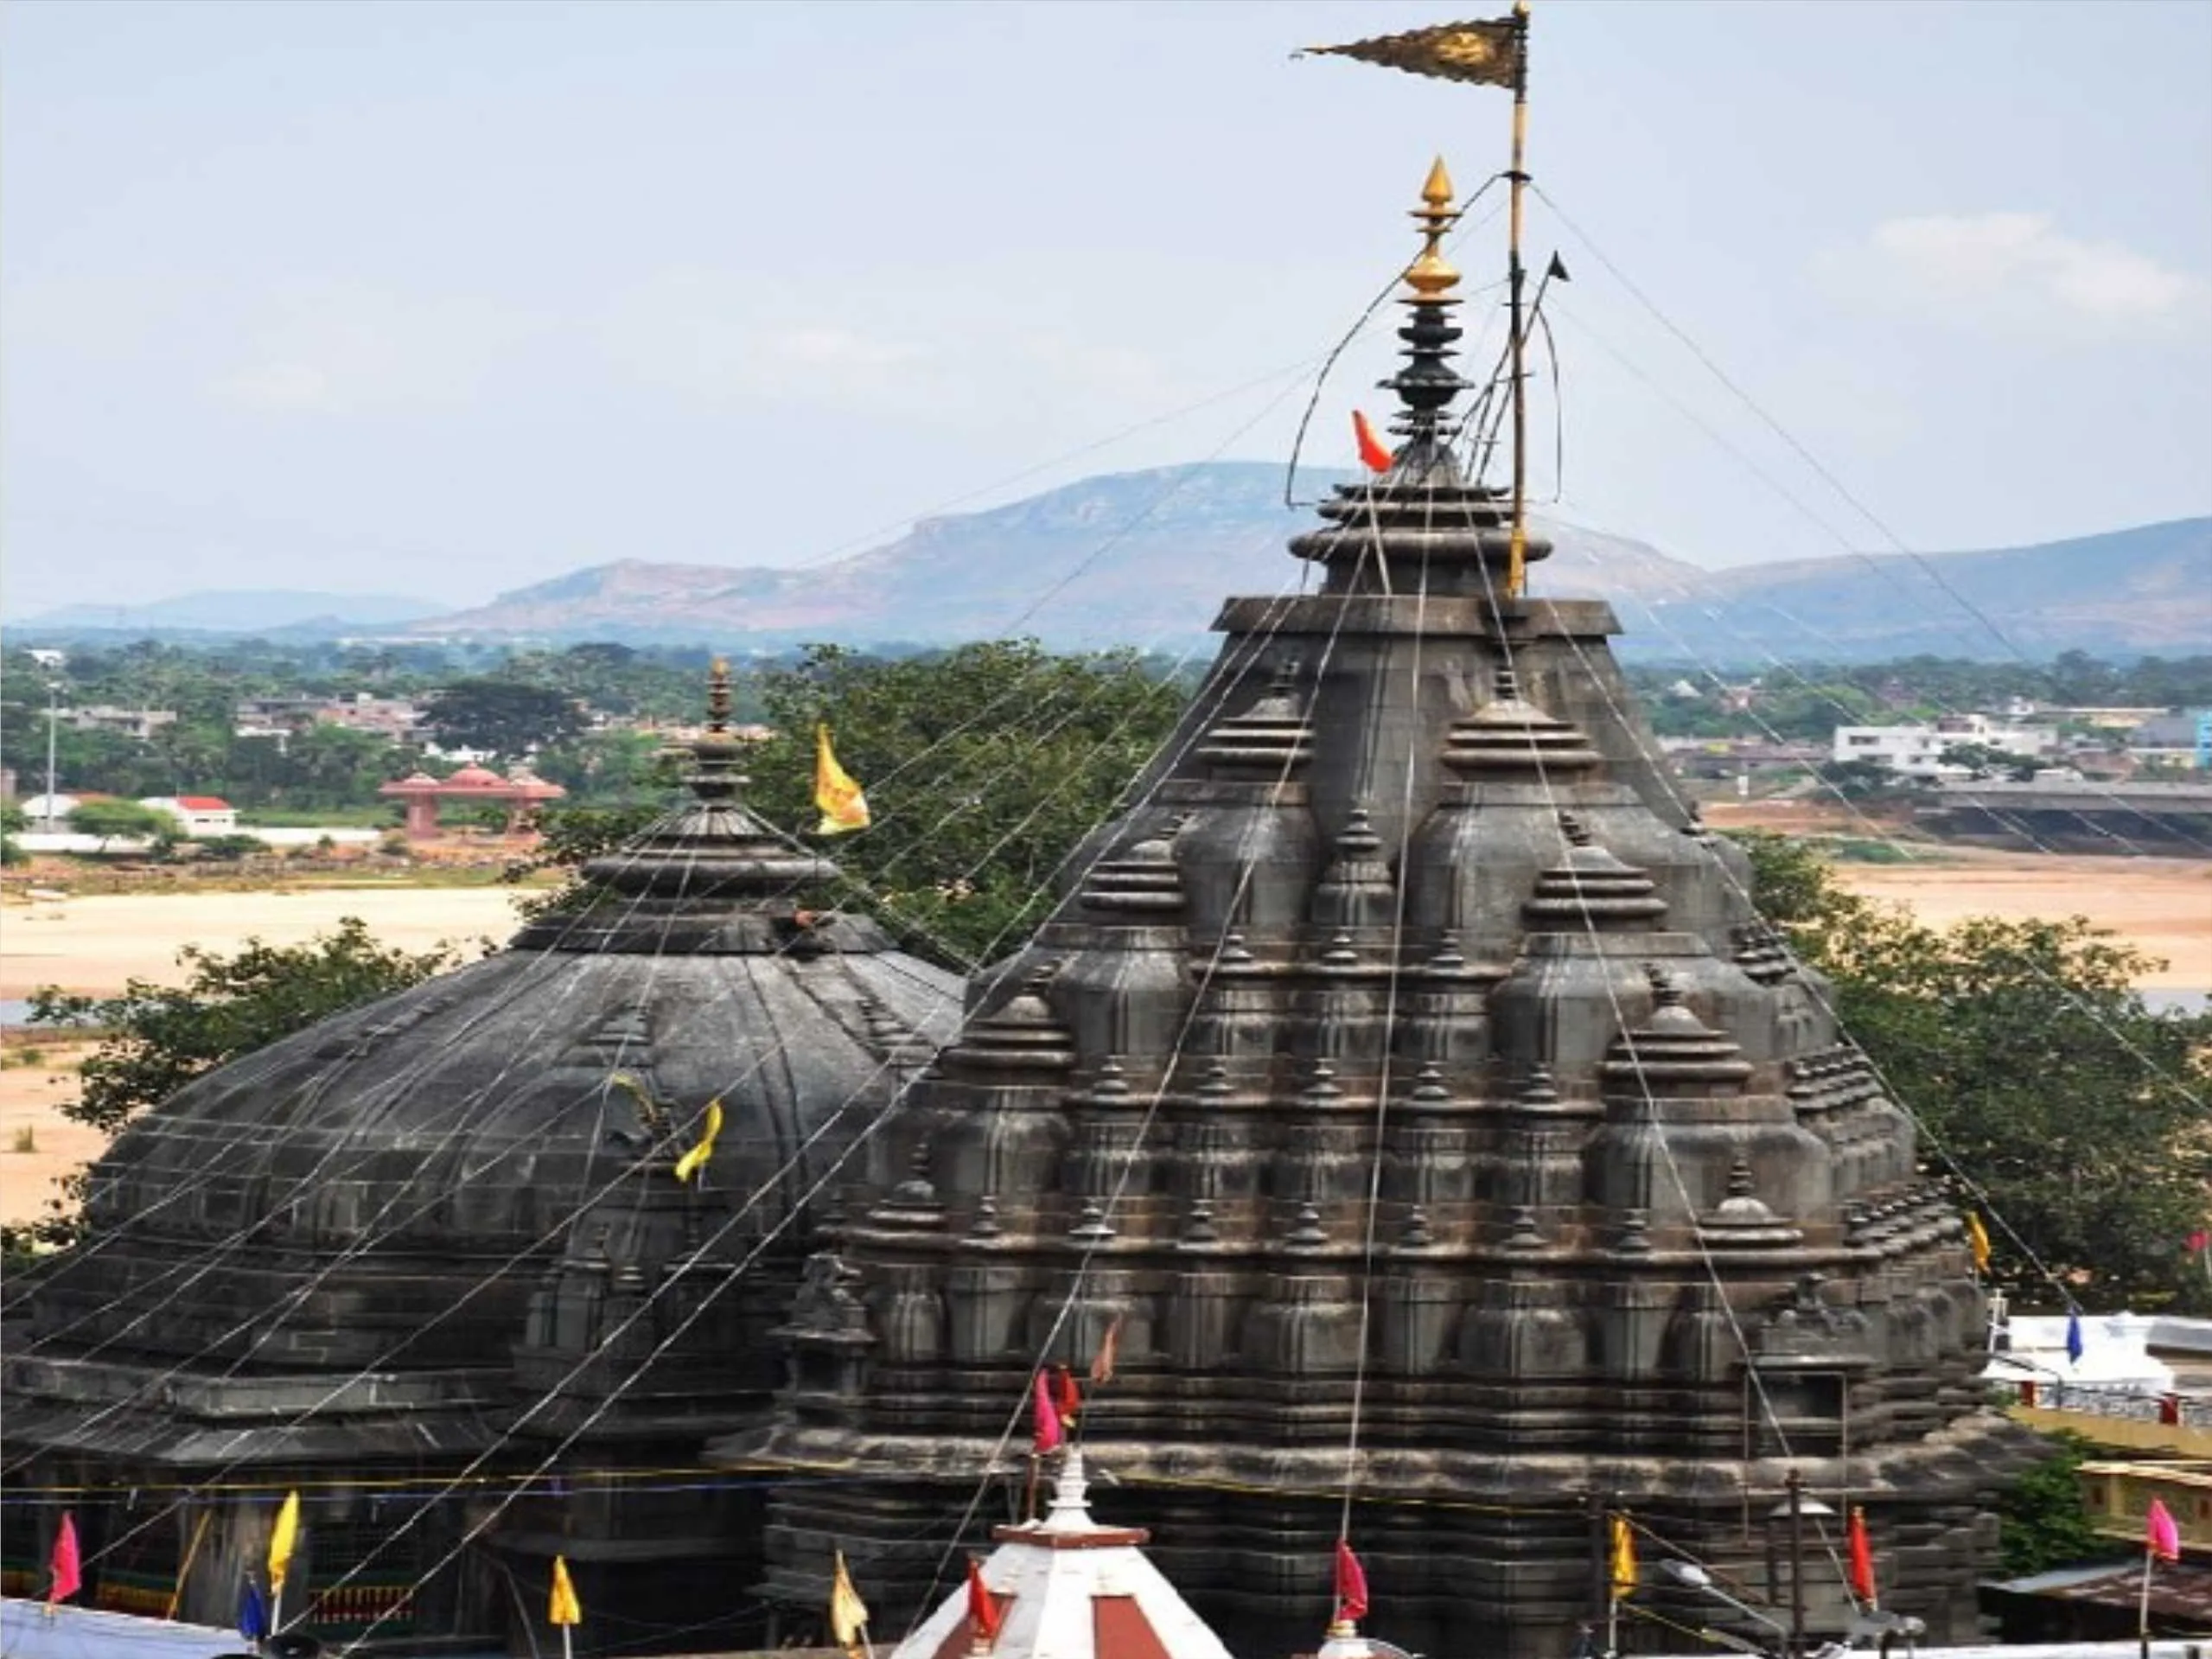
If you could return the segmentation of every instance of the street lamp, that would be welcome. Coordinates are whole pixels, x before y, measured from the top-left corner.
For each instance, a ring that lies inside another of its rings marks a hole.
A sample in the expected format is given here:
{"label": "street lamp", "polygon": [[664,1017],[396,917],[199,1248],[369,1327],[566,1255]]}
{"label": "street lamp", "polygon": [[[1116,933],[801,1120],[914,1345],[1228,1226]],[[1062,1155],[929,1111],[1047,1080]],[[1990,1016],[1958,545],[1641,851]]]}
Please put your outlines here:
{"label": "street lamp", "polygon": [[58,675],[48,680],[48,730],[44,827],[46,833],[52,833],[54,828],[56,777],[56,742],[58,729],[58,699],[61,683]]}

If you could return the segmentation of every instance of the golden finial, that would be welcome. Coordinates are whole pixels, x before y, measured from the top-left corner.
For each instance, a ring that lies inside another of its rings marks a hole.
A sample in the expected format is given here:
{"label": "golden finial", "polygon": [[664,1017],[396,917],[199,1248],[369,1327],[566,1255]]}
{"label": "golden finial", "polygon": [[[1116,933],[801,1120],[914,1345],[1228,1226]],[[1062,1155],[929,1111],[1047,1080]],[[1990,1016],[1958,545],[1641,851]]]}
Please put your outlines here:
{"label": "golden finial", "polygon": [[1406,272],[1406,282],[1412,292],[1408,303],[1457,303],[1449,295],[1460,281],[1460,272],[1444,258],[1440,249],[1443,237],[1454,221],[1454,188],[1442,156],[1436,158],[1420,191],[1423,205],[1412,214],[1419,222],[1425,246]]}
{"label": "golden finial", "polygon": [[717,656],[712,659],[709,677],[707,731],[718,735],[727,731],[731,707],[731,688],[730,667],[727,658]]}

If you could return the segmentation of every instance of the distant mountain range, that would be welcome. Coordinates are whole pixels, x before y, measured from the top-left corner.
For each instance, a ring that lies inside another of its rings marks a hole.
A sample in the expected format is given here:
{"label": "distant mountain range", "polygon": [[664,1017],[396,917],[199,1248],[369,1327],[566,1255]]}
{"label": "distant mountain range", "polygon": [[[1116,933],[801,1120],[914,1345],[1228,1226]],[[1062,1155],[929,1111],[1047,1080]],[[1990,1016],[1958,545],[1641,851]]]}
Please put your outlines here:
{"label": "distant mountain range", "polygon": [[[411,601],[325,595],[198,595],[135,609],[123,628],[378,634],[424,639],[713,642],[743,650],[828,639],[852,644],[926,644],[1028,634],[1061,646],[1132,645],[1175,649],[1202,638],[1225,594],[1277,592],[1297,584],[1303,567],[1283,550],[1285,538],[1313,521],[1310,506],[1284,507],[1282,469],[1265,463],[1218,463],[1089,478],[998,509],[923,520],[903,538],[878,549],[808,567],[771,568],[624,561],[585,568],[456,613]],[[1753,664],[1770,659],[1868,660],[1920,653],[1988,658],[2083,649],[2107,655],[2212,651],[2212,519],[2191,519],[2030,547],[1923,556],[1848,556],[1710,571],[1632,540],[1563,524],[1543,525],[1557,552],[1533,572],[1537,592],[1611,599],[1627,630],[1623,652],[1641,658]],[[118,627],[110,608],[79,606],[16,624],[16,636]],[[1314,475],[1300,492],[1310,500],[1342,475]]]}
{"label": "distant mountain range", "polygon": [[137,605],[76,604],[46,612],[14,624],[41,632],[124,631],[156,634],[186,632],[244,634],[267,632],[353,632],[363,628],[398,627],[436,616],[450,608],[431,601],[393,596],[271,590],[198,591]]}

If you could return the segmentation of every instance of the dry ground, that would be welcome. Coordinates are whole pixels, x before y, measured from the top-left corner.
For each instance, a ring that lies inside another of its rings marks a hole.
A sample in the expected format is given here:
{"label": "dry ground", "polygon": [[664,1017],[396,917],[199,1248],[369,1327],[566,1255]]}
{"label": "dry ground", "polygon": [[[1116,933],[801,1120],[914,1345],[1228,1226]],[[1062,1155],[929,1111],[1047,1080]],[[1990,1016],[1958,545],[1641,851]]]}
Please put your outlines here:
{"label": "dry ground", "polygon": [[[4,1051],[9,1063],[0,1069],[0,1222],[27,1222],[42,1213],[55,1179],[92,1158],[105,1145],[105,1138],[99,1131],[67,1120],[53,1108],[73,1092],[74,1066],[90,1045],[39,1043],[40,1062],[19,1064],[20,1050],[12,1046]],[[17,1152],[18,1137],[29,1133],[35,1150]]]}
{"label": "dry ground", "polygon": [[411,950],[424,950],[445,940],[465,943],[487,936],[501,942],[517,928],[513,890],[506,888],[410,888],[361,887],[272,892],[200,892],[99,895],[10,904],[0,909],[0,998],[22,998],[42,985],[96,993],[113,992],[132,977],[176,983],[184,976],[174,960],[179,948],[188,942],[226,954],[254,936],[272,944],[296,945],[333,928],[344,916],[360,916],[380,941]]}
{"label": "dry ground", "polygon": [[1941,864],[1875,865],[1843,863],[1835,868],[1844,886],[1865,896],[1903,903],[1929,926],[1947,926],[1972,915],[2011,918],[2085,916],[2169,966],[2141,980],[2148,987],[2212,990],[2212,861],[2022,854],[1945,848]]}

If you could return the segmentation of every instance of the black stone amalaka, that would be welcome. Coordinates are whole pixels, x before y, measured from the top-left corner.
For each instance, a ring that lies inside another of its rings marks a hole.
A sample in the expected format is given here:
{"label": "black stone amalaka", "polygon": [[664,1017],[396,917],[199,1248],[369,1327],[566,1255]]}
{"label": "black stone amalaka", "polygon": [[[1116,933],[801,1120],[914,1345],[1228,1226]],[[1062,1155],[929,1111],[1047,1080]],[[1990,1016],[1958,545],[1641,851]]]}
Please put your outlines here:
{"label": "black stone amalaka", "polygon": [[[1077,882],[1029,947],[971,986],[967,1024],[876,1137],[838,1249],[818,1259],[787,1330],[791,1386],[776,1424],[726,1438],[711,1455],[730,1466],[787,1474],[771,1507],[765,1594],[816,1617],[841,1547],[887,1629],[926,1598],[982,1481],[1021,1482],[1025,1434],[1005,1439],[1039,1360],[1083,1367],[1118,1320],[1119,1371],[1084,1410],[1087,1452],[1154,1530],[1156,1559],[1214,1628],[1253,1654],[1310,1642],[1326,1619],[1340,1493],[1356,1472],[1352,1535],[1372,1580],[1377,1633],[1431,1652],[1566,1655],[1593,1607],[1589,1504],[1619,1504],[1679,1546],[1756,1582],[1787,1474],[1865,1507],[1884,1568],[1884,1605],[1964,1637],[2016,1438],[1979,1400],[1981,1300],[1958,1218],[1916,1174],[1913,1127],[1834,1024],[1820,983],[1753,914],[1742,854],[1701,830],[1610,655],[1607,605],[1508,597],[1509,526],[1499,494],[1470,482],[1447,443],[1449,297],[1416,283],[1395,465],[1337,494],[1292,551],[1326,567],[1318,594],[1227,603],[1220,661],[1123,817],[1096,833]],[[1702,1624],[1726,1610],[1651,1585],[1639,1604]],[[1843,1588],[1826,1572],[1807,1588],[1815,1629],[1841,1625]],[[1894,1220],[1878,1234],[1850,1224],[1870,1204]]]}
{"label": "black stone amalaka", "polygon": [[[590,867],[596,902],[530,923],[504,952],[323,1023],[195,1081],[129,1128],[92,1171],[88,1248],[11,1287],[1,1431],[13,1481],[87,1486],[72,1503],[88,1558],[88,1601],[159,1613],[205,1515],[181,1614],[225,1625],[286,1487],[306,1488],[305,1539],[286,1605],[334,1637],[386,1614],[380,1637],[505,1637],[517,1653],[548,1650],[557,1639],[513,1626],[543,1611],[551,1555],[564,1551],[591,1618],[577,1651],[756,1637],[730,1586],[758,1574],[758,1496],[628,1472],[695,1466],[702,1442],[761,1419],[781,1371],[768,1333],[783,1319],[815,1238],[796,1208],[957,1023],[959,980],[901,954],[869,920],[806,907],[835,869],[774,839],[743,805],[720,670],[687,803]],[[569,1437],[551,1475],[454,1568],[418,1585],[514,1470],[533,1470]],[[725,1120],[705,1170],[682,1182],[673,1170],[717,1099]],[[478,1479],[403,1532],[425,1494],[489,1451]],[[9,1565],[34,1570],[43,1543],[32,1526],[10,1528]],[[226,1486],[163,1514],[183,1485]],[[317,1592],[368,1562],[326,1605]]]}

